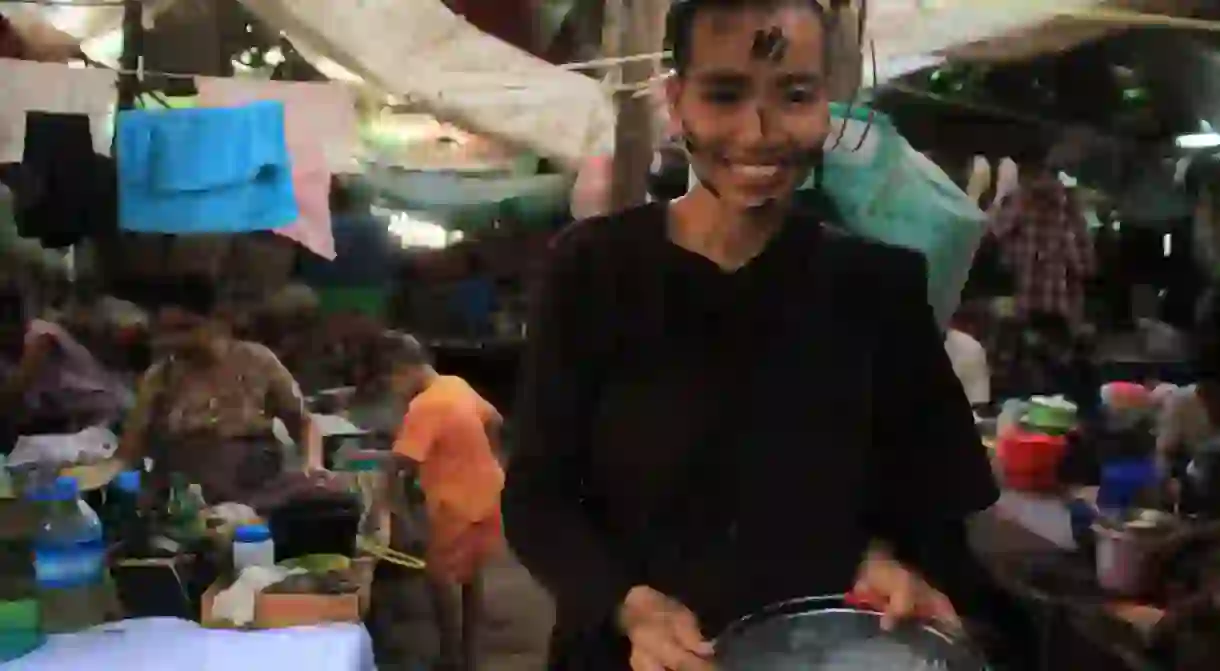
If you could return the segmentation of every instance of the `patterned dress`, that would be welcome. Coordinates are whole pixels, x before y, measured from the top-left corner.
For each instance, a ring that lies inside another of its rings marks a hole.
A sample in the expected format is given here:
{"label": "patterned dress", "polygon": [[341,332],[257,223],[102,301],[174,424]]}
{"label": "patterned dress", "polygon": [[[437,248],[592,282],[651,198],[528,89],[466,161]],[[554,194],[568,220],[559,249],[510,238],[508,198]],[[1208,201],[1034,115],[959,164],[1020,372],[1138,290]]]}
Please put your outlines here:
{"label": "patterned dress", "polygon": [[142,432],[159,471],[183,473],[202,486],[209,502],[235,501],[252,503],[285,468],[285,448],[274,436],[273,429],[276,418],[291,426],[307,417],[306,402],[291,374],[268,348],[256,343],[234,340],[222,342],[214,360],[205,365],[172,358],[157,361],[143,376],[136,408],[128,418],[128,431]]}

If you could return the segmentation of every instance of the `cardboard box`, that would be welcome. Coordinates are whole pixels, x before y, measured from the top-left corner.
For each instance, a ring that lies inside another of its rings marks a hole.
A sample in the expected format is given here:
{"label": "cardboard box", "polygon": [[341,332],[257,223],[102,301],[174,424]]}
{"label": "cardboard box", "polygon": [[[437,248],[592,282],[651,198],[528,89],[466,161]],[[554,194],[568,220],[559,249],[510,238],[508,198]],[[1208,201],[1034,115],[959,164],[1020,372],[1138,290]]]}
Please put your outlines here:
{"label": "cardboard box", "polygon": [[[351,569],[358,586],[358,592],[345,594],[297,594],[259,593],[255,599],[254,621],[248,627],[255,629],[267,629],[306,626],[336,622],[360,622],[369,606],[375,558],[362,557],[354,560]],[[228,584],[218,581],[208,588],[202,598],[201,611],[201,625],[212,628],[233,628],[233,623],[212,616],[212,607],[215,597],[226,588]]]}

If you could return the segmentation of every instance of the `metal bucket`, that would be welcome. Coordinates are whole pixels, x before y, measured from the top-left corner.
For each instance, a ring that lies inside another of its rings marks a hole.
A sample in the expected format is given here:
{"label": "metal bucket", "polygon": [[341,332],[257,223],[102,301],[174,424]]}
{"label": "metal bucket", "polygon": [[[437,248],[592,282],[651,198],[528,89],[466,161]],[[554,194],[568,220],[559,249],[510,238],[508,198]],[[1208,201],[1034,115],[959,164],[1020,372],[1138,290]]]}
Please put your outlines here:
{"label": "metal bucket", "polygon": [[1096,572],[1098,584],[1105,590],[1126,596],[1140,596],[1149,588],[1151,564],[1158,550],[1174,527],[1168,514],[1157,511],[1144,511],[1126,519],[1118,520],[1102,519],[1093,524],[1092,529],[1095,539]]}
{"label": "metal bucket", "polygon": [[889,632],[882,629],[880,612],[851,607],[841,595],[803,598],[770,606],[729,626],[716,640],[716,666],[719,671],[914,671],[987,671],[986,661],[967,642],[925,624],[913,622],[902,623]]}

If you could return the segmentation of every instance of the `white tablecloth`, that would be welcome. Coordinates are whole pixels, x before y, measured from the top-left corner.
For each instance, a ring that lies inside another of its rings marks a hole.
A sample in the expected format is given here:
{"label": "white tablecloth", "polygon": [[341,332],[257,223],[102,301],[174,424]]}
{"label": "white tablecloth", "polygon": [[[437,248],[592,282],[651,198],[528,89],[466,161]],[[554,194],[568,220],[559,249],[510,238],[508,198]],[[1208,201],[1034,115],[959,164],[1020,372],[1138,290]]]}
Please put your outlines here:
{"label": "white tablecloth", "polygon": [[1068,550],[1075,550],[1077,545],[1074,539],[1070,511],[1062,498],[1057,496],[1039,495],[1005,489],[993,509],[999,516],[1014,522],[1061,549]]}
{"label": "white tablecloth", "polygon": [[205,629],[192,622],[166,618],[151,618],[120,622],[73,634],[52,636],[43,647],[19,659],[0,664],[0,671],[209,671],[269,671],[273,669],[290,669],[294,671],[375,671],[371,642],[367,632],[361,625],[347,624],[253,632],[245,632]]}

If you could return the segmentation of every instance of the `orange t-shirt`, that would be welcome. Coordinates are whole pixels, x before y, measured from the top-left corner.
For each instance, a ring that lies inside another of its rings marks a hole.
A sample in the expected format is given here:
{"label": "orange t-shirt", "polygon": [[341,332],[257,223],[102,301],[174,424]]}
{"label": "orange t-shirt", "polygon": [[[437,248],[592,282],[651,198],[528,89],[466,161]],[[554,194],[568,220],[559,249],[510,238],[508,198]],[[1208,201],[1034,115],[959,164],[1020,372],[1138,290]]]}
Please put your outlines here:
{"label": "orange t-shirt", "polygon": [[499,416],[495,408],[460,377],[442,376],[410,402],[393,449],[420,464],[420,480],[430,511],[443,514],[448,519],[456,517],[469,523],[477,523],[499,514],[499,503],[505,480],[504,472],[493,451],[485,425]]}

